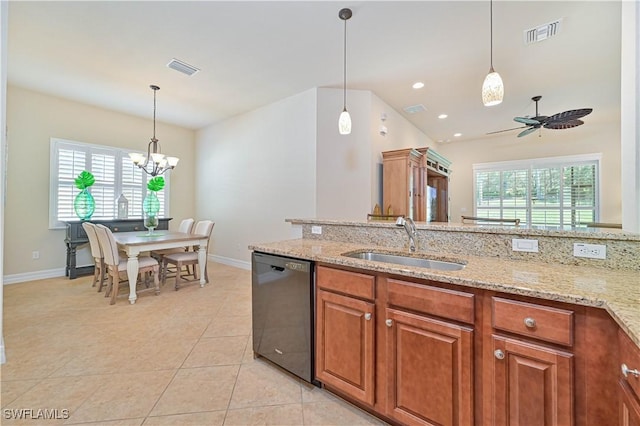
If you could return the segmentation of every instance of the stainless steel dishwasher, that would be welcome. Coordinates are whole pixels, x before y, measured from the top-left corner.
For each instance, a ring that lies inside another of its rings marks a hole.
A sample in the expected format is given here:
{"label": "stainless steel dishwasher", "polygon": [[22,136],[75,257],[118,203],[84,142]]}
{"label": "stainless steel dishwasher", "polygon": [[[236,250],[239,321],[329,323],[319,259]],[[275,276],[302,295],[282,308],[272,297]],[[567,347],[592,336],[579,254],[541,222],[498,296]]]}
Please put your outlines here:
{"label": "stainless steel dishwasher", "polygon": [[252,253],[252,312],[253,346],[254,355],[261,355],[307,382],[314,383],[314,332],[313,328],[314,304],[314,293],[313,288],[314,264],[310,261],[256,252]]}

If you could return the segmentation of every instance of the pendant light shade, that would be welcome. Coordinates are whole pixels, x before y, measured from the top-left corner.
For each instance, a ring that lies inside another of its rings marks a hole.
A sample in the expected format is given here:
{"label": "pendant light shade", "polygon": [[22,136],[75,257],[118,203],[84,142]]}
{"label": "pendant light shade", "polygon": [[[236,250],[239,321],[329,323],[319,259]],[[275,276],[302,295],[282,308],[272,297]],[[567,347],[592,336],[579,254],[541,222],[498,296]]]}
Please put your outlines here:
{"label": "pendant light shade", "polygon": [[346,63],[347,56],[346,52],[347,44],[346,24],[348,19],[352,18],[352,12],[349,8],[344,8],[339,11],[339,18],[344,21],[344,43],[343,50],[344,56],[343,91],[343,110],[339,117],[338,126],[340,135],[347,135],[351,133],[352,124],[350,115],[346,107],[346,93],[347,89],[346,85],[347,61]]}
{"label": "pendant light shade", "polygon": [[482,88],[482,98],[484,106],[492,106],[500,104],[502,102],[504,95],[504,87],[502,79],[498,73],[494,70],[492,61],[493,47],[492,4],[492,0],[490,0],[490,70],[484,81]]}

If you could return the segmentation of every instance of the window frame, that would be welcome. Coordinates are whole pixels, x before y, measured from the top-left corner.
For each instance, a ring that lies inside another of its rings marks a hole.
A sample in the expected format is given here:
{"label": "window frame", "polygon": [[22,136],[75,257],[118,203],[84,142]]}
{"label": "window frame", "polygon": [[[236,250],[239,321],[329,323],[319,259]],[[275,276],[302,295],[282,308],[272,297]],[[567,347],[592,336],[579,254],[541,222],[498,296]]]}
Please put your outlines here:
{"label": "window frame", "polygon": [[[122,159],[127,157],[130,152],[142,153],[146,155],[146,152],[124,148],[94,144],[59,138],[52,137],[50,140],[50,169],[49,174],[50,178],[49,197],[49,229],[65,229],[67,220],[58,220],[57,216],[58,212],[59,192],[58,190],[60,182],[58,178],[59,164],[59,153],[61,149],[71,149],[77,151],[83,151],[88,155],[84,162],[90,161],[92,154],[106,154],[114,156],[114,202],[116,202],[117,198],[123,191],[123,182]],[[170,217],[170,176],[168,172],[162,175],[165,180],[165,186],[162,192],[163,197],[164,217]],[[142,170],[144,180],[141,185],[141,190],[144,195],[147,191],[146,184],[151,177]],[[138,215],[129,215],[129,219],[142,219],[142,212]],[[113,217],[104,220],[116,219],[117,210],[114,204]],[[76,216],[73,220],[80,220]],[[86,170],[91,171],[89,166]]]}
{"label": "window frame", "polygon": [[[498,172],[523,170],[527,170],[527,193],[525,210],[527,219],[526,223],[530,226],[578,227],[581,224],[563,225],[564,224],[557,225],[553,224],[545,225],[531,224],[533,209],[543,209],[532,205],[531,194],[531,175],[533,169],[548,168],[559,168],[575,166],[595,165],[595,190],[594,205],[593,209],[594,213],[594,222],[598,222],[600,217],[600,211],[602,203],[601,178],[601,171],[602,153],[587,154],[529,159],[484,163],[476,163],[472,164],[473,208],[474,216],[477,216],[478,205],[477,194],[477,172]],[[495,210],[500,212],[500,216],[503,217],[503,198],[501,193],[500,200],[500,207]],[[562,213],[563,210],[568,210],[566,206],[558,207],[558,211]],[[578,210],[588,210],[583,208]]]}

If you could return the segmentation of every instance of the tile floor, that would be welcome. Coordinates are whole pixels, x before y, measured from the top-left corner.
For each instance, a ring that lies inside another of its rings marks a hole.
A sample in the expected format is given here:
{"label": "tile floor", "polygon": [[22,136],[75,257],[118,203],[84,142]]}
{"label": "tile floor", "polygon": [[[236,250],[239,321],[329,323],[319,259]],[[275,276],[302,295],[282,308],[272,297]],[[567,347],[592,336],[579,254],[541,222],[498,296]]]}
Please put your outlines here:
{"label": "tile floor", "polygon": [[[91,286],[91,277],[49,279],[4,286],[4,333],[7,361],[1,368],[1,424],[182,425],[378,425],[385,424],[322,390],[314,387],[282,371],[263,359],[254,359],[251,344],[251,275],[249,271],[209,262],[210,284],[203,288],[196,285],[185,286],[176,292],[168,281],[158,297],[151,292],[140,294],[136,305],[130,306],[124,294],[114,306]],[[21,410],[32,410],[28,421],[11,418]],[[39,409],[59,418],[45,421]]]}

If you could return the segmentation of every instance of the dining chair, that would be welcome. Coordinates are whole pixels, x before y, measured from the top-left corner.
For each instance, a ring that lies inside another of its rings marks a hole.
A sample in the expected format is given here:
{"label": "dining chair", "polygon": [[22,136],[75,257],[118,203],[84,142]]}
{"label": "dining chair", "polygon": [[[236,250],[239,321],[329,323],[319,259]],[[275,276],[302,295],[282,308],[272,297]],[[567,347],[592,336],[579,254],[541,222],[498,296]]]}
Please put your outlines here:
{"label": "dining chair", "polygon": [[[162,278],[163,284],[167,276],[168,265],[171,264],[175,265],[176,269],[176,275],[175,288],[177,291],[180,287],[180,282],[183,281],[187,282],[199,280],[198,273],[199,266],[198,255],[199,246],[194,246],[193,251],[189,251],[164,255],[162,263]],[[194,228],[193,234],[202,235],[206,235],[208,240],[210,238],[215,222],[208,220],[198,221]],[[187,271],[186,275],[182,276],[182,268],[193,264],[193,273],[191,274]],[[205,279],[208,284],[209,283],[206,263],[205,261]],[[189,281],[183,278],[188,275],[192,275],[194,279]]]}
{"label": "dining chair", "polygon": [[105,266],[102,252],[95,229],[96,225],[89,222],[83,222],[82,226],[87,236],[89,241],[91,254],[94,260],[94,277],[92,286],[94,287],[98,284],[97,292],[101,292],[104,285],[105,272]]}
{"label": "dining chair", "polygon": [[[120,284],[120,273],[127,271],[127,259],[122,259],[119,255],[117,244],[110,229],[105,226],[99,224],[95,226],[96,232],[102,251],[109,278],[107,289],[107,294],[111,296],[110,305],[115,304]],[[138,258],[139,270],[140,273],[153,273],[154,281],[154,287],[156,295],[160,293],[159,280],[159,264],[157,260],[148,256],[142,256]]]}
{"label": "dining chair", "polygon": [[[158,250],[154,250],[151,252],[151,256],[157,259],[161,264],[163,256],[173,253],[177,253],[181,252],[188,251],[190,247],[186,246],[181,248],[175,248]],[[194,222],[194,218],[188,218],[182,220],[178,228],[178,232],[185,233],[191,233],[193,229]]]}

